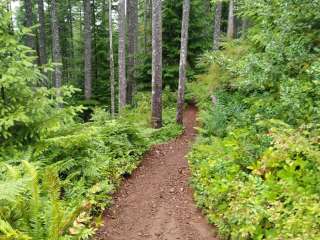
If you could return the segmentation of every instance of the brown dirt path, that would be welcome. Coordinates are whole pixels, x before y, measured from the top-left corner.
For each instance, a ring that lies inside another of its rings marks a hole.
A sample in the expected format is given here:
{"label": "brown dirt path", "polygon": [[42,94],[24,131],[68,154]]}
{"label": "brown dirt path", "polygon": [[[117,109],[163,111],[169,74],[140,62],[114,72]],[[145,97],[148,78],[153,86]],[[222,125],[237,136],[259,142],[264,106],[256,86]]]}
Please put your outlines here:
{"label": "brown dirt path", "polygon": [[101,230],[97,233],[97,239],[112,240],[141,240],[145,239],[152,240],[218,240],[215,236],[214,230],[206,221],[194,204],[191,190],[188,183],[190,175],[187,161],[185,157],[196,134],[195,130],[197,109],[191,106],[186,111],[184,117],[185,132],[182,136],[168,143],[155,146],[144,158],[140,166],[123,184],[120,190],[114,198],[114,204],[107,212],[105,218],[105,224]]}

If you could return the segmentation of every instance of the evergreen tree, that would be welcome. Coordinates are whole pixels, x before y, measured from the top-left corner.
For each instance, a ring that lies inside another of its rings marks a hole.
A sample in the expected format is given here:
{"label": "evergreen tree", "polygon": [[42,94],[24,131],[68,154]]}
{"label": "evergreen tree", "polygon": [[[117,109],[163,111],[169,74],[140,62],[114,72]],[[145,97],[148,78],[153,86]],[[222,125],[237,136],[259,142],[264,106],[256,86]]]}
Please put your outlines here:
{"label": "evergreen tree", "polygon": [[180,58],[179,71],[179,83],[178,92],[177,109],[176,120],[178,124],[183,124],[183,120],[184,98],[185,91],[186,77],[186,70],[188,46],[188,36],[189,20],[190,4],[190,0],[184,0],[183,5],[183,14],[182,21],[181,40]]}
{"label": "evergreen tree", "polygon": [[91,25],[92,27],[91,1],[89,0],[83,0],[84,8],[84,43],[85,41],[84,47],[85,45],[84,51],[84,73],[85,77],[84,90],[85,100],[90,100],[92,96],[92,32]]}
{"label": "evergreen tree", "polygon": [[214,26],[213,44],[213,50],[218,50],[219,48],[220,40],[221,30],[221,26],[222,8],[222,1],[217,1],[216,4],[215,9]]}
{"label": "evergreen tree", "polygon": [[134,91],[136,79],[135,80],[136,75],[135,73],[137,65],[138,42],[138,1],[136,0],[127,0],[127,15],[128,27],[127,25],[128,33],[128,65],[127,63],[128,68],[128,72],[127,77],[128,75],[127,84],[127,102],[128,104],[132,104],[132,102]]}
{"label": "evergreen tree", "polygon": [[43,0],[38,0],[38,9],[39,27],[39,35],[38,39],[39,43],[39,61],[40,65],[46,64],[47,62],[46,40],[46,33],[45,20],[44,5]]}
{"label": "evergreen tree", "polygon": [[53,80],[54,78],[54,86],[59,89],[62,85],[62,73],[61,68],[62,60],[60,42],[59,22],[58,17],[58,8],[56,0],[51,0],[51,18],[52,38],[52,58],[54,63],[55,63]]}
{"label": "evergreen tree", "polygon": [[152,119],[152,126],[155,128],[162,128],[162,0],[153,0],[152,5]]}
{"label": "evergreen tree", "polygon": [[236,34],[236,30],[235,13],[234,15],[235,7],[235,0],[230,0],[229,3],[229,9],[228,20],[227,37],[230,39],[234,38]]}
{"label": "evergreen tree", "polygon": [[125,0],[119,0],[118,10],[119,16],[119,27],[118,25],[119,31],[119,41],[118,52],[119,78],[119,108],[121,109],[125,107],[126,103],[126,93],[127,89],[126,74],[126,33],[125,35],[126,23],[125,25],[126,20],[125,11],[126,11],[125,6]]}

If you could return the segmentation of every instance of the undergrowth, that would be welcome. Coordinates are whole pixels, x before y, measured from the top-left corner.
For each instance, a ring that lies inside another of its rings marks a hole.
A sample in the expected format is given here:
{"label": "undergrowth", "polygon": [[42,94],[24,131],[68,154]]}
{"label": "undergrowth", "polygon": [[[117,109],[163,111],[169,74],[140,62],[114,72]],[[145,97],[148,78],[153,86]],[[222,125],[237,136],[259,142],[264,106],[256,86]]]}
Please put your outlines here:
{"label": "undergrowth", "polygon": [[[112,195],[122,179],[136,168],[143,154],[154,144],[169,140],[182,132],[182,128],[174,123],[172,103],[166,102],[164,114],[164,129],[156,130],[151,128],[148,120],[149,108],[144,109],[142,106],[149,104],[149,96],[145,94],[139,94],[138,107],[125,110],[119,118],[114,120],[103,110],[98,107],[92,117],[92,121],[85,123],[74,122],[61,126],[35,142],[22,148],[1,148],[0,155],[0,238],[7,239],[89,239],[95,232],[101,223],[100,217],[104,209],[110,205]],[[166,91],[165,95],[174,95]]]}
{"label": "undergrowth", "polygon": [[[243,240],[250,239],[264,239],[277,240],[290,239],[299,240],[306,239],[315,240],[320,239],[320,199],[319,176],[320,172],[319,129],[319,51],[319,43],[311,33],[319,32],[313,28],[306,30],[308,21],[319,22],[319,18],[313,9],[314,1],[295,2],[279,1],[273,3],[245,0],[240,3],[240,7],[244,14],[251,17],[254,23],[248,38],[225,43],[220,51],[206,54],[199,64],[207,66],[208,71],[196,81],[188,85],[188,99],[195,99],[200,109],[200,135],[188,158],[192,172],[192,184],[195,190],[195,198],[199,207],[203,209],[211,223],[216,225],[221,239]],[[306,35],[304,31],[309,31],[311,35]],[[270,11],[264,16],[264,11]]]}

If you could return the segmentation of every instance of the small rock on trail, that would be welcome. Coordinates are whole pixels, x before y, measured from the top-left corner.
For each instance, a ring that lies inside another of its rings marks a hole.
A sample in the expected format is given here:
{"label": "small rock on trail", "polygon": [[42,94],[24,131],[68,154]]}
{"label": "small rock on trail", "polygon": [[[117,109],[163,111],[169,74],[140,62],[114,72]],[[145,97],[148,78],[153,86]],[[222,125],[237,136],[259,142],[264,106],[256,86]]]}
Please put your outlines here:
{"label": "small rock on trail", "polygon": [[104,226],[98,232],[96,236],[96,240],[138,240],[142,239],[155,240],[217,240],[213,227],[209,225],[194,204],[192,196],[192,191],[188,184],[190,174],[187,161],[185,158],[196,135],[195,129],[197,109],[191,105],[186,111],[184,115],[184,121],[185,131],[183,135],[165,144],[157,145],[147,153],[142,161],[141,165],[124,183],[115,197],[113,206],[106,212]]}

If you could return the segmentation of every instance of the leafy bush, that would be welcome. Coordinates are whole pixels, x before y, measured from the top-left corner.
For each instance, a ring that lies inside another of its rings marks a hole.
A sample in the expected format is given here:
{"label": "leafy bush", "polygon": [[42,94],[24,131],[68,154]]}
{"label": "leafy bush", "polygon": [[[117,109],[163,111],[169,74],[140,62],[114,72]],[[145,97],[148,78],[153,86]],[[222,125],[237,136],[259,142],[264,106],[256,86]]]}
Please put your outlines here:
{"label": "leafy bush", "polygon": [[[260,0],[239,0],[240,15],[250,19],[252,26],[246,39],[223,44],[223,50],[206,54],[200,63],[208,68],[207,73],[199,77],[198,82],[190,84],[188,98],[195,98],[200,108],[200,137],[189,156],[189,160],[192,171],[192,182],[195,189],[195,197],[199,206],[204,209],[210,222],[216,224],[222,239],[316,239],[320,239],[319,202],[320,198],[319,183],[319,164],[320,156],[318,136],[319,132],[319,93],[318,89],[319,71],[319,42],[315,37],[319,32],[319,16],[314,8],[320,4],[316,1],[275,1],[271,3]],[[213,105],[212,96],[217,98]]]}

